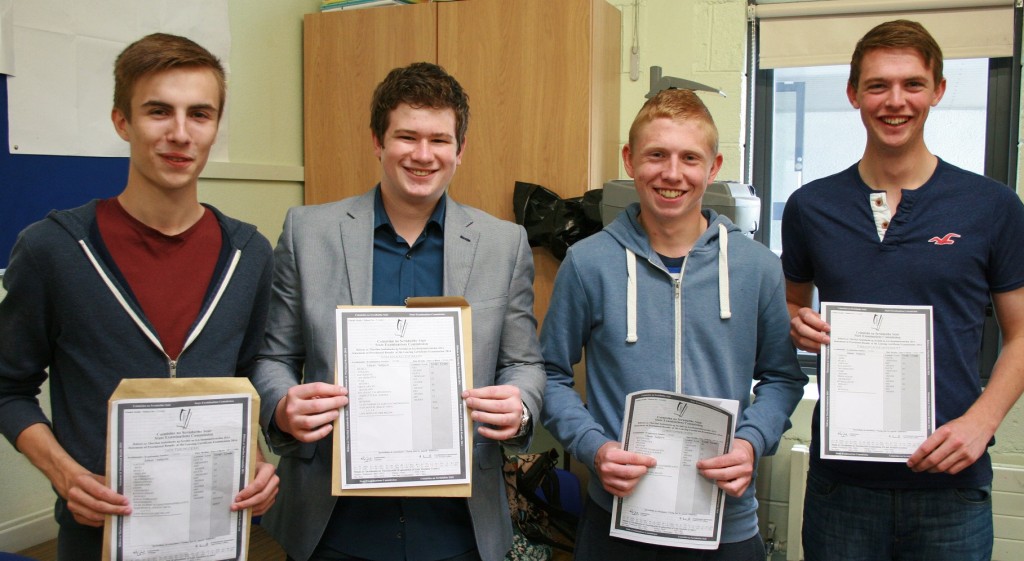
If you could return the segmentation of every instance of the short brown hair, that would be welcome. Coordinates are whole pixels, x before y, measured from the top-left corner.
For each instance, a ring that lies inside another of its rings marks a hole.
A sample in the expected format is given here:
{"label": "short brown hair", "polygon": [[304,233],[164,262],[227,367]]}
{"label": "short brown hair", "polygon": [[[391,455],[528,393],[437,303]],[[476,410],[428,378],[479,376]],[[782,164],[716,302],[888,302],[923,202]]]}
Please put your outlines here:
{"label": "short brown hair", "polygon": [[932,69],[934,81],[933,87],[937,87],[943,78],[943,57],[941,49],[931,34],[918,22],[902,19],[882,23],[872,29],[859,40],[852,55],[850,66],[849,85],[857,92],[859,82],[863,57],[870,51],[878,49],[913,49],[922,57],[927,67]]}
{"label": "short brown hair", "polygon": [[370,128],[377,140],[383,145],[384,137],[390,123],[390,115],[393,110],[403,103],[415,108],[451,109],[455,112],[457,150],[460,154],[464,142],[469,119],[469,109],[468,96],[455,78],[450,75],[441,67],[435,64],[424,62],[417,62],[405,67],[393,69],[377,87],[374,92],[371,104],[371,115]]}
{"label": "short brown hair", "polygon": [[225,106],[226,88],[225,71],[219,59],[204,48],[188,38],[164,33],[154,33],[141,38],[124,49],[117,57],[114,68],[115,85],[114,90],[114,108],[120,110],[130,122],[131,118],[131,100],[136,83],[144,76],[154,73],[177,68],[207,68],[211,70],[218,82],[219,94],[218,120]]}
{"label": "short brown hair", "polygon": [[667,118],[678,121],[694,120],[702,124],[710,147],[714,154],[718,154],[719,133],[709,110],[694,91],[686,89],[666,89],[659,92],[653,97],[646,101],[635,118],[629,132],[629,142],[631,146],[634,144],[641,128],[658,118]]}

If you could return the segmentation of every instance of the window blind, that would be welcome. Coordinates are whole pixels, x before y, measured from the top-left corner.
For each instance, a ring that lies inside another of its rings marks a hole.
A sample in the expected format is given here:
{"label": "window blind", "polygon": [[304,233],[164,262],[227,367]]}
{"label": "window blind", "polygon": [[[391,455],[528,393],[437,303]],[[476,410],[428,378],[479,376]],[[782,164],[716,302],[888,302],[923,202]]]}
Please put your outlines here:
{"label": "window blind", "polygon": [[918,21],[937,39],[945,59],[1010,57],[1013,53],[1013,0],[820,0],[803,2],[761,3],[751,7],[752,16],[759,22],[759,68],[777,68],[848,64],[857,41],[871,28],[886,21],[904,19]]}

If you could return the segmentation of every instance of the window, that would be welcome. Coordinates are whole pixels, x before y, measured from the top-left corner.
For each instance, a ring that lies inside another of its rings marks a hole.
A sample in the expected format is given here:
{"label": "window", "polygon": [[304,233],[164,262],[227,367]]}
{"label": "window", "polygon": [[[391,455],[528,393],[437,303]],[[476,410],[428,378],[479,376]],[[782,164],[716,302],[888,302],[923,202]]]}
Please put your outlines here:
{"label": "window", "polygon": [[[770,192],[764,192],[763,202],[769,216],[762,215],[764,227],[761,241],[778,253],[781,249],[781,222],[783,207],[790,194],[802,185],[845,169],[859,160],[865,147],[866,135],[858,111],[851,106],[846,94],[849,67],[844,65],[777,69],[771,72],[772,108],[770,158]],[[948,86],[943,100],[931,110],[925,130],[926,143],[931,151],[953,164],[980,174],[985,172],[985,134],[988,115],[988,59],[969,59],[944,62],[944,72]]]}

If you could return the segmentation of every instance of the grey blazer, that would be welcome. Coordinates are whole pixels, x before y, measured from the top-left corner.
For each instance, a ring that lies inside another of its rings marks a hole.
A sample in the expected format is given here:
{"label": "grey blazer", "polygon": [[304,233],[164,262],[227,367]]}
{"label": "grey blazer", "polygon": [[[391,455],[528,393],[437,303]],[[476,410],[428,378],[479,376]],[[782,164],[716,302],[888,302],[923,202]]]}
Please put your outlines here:
{"label": "grey blazer", "polygon": [[[276,405],[293,385],[318,381],[334,383],[336,345],[334,311],[337,305],[371,305],[374,190],[363,195],[328,204],[289,209],[276,250],[272,296],[265,339],[251,380],[261,396],[261,421],[271,447],[281,458],[278,468],[282,489],[273,508],[264,516],[262,524],[295,560],[307,561],[322,536],[337,499],[330,494],[333,440],[330,436],[315,443],[300,443],[270,424]],[[535,414],[541,411],[545,374],[536,334],[536,322],[533,312],[533,261],[524,228],[455,202],[449,197],[446,203],[443,286],[445,295],[465,297],[472,307],[473,371],[475,387],[503,384],[518,386],[526,406]],[[511,546],[512,530],[501,470],[502,460],[500,444],[474,433],[473,496],[468,500],[479,552],[483,561],[501,561]]]}

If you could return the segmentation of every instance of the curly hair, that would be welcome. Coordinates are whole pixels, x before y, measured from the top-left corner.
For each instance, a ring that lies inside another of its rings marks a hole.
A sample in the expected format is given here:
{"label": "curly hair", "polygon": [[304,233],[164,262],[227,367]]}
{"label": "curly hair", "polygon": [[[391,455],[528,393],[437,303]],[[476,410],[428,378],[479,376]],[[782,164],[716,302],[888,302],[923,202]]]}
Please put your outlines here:
{"label": "curly hair", "polygon": [[457,149],[461,154],[469,119],[469,97],[455,78],[450,75],[441,67],[435,64],[424,62],[417,62],[405,67],[393,69],[375,89],[371,103],[371,113],[370,126],[373,135],[382,143],[389,124],[391,112],[401,104],[405,103],[415,108],[451,109],[455,112]]}

